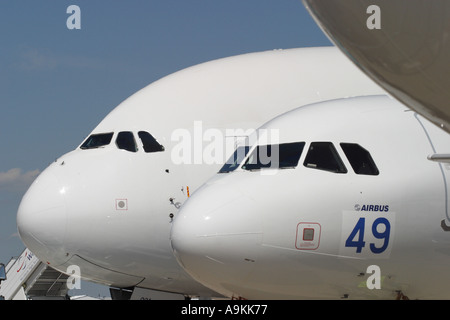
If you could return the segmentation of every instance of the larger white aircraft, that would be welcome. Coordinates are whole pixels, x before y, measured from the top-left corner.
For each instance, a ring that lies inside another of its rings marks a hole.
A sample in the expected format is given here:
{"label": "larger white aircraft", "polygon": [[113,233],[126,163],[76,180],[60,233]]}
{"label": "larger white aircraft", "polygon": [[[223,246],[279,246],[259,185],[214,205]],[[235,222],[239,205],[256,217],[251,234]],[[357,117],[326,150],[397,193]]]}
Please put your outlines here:
{"label": "larger white aircraft", "polygon": [[364,72],[392,95],[446,131],[450,133],[450,107],[448,103],[450,99],[450,41],[448,36],[450,29],[450,4],[447,0],[302,0],[318,24],[334,43]]}
{"label": "larger white aircraft", "polygon": [[191,295],[209,296],[214,293],[191,278],[180,266],[173,255],[169,237],[172,221],[181,205],[206,179],[218,171],[241,139],[245,138],[250,131],[280,113],[308,103],[350,96],[377,94],[384,92],[351,63],[334,47],[278,50],[242,55],[201,64],[175,73],[153,83],[130,97],[114,109],[75,150],[60,157],[42,172],[23,197],[17,216],[18,231],[25,245],[38,257],[52,267],[62,272],[78,267],[83,279],[121,288],[138,287]]}
{"label": "larger white aircraft", "polygon": [[184,204],[173,224],[171,239],[175,254],[183,266],[195,279],[223,295],[238,299],[300,299],[304,298],[337,299],[381,298],[450,299],[450,277],[447,270],[450,265],[450,202],[450,167],[430,160],[439,158],[450,142],[448,134],[392,98],[385,96],[374,96],[333,100],[302,107],[275,118],[256,131],[255,143],[241,146],[236,151],[239,156],[234,157]]}

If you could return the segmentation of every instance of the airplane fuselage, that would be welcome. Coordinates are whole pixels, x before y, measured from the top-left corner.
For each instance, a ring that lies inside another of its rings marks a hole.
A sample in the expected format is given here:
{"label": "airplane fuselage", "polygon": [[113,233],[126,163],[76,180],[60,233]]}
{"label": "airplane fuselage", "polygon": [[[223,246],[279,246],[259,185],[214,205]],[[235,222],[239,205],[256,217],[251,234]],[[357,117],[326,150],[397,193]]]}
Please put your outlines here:
{"label": "airplane fuselage", "polygon": [[[411,298],[448,298],[450,279],[446,274],[450,261],[450,233],[444,229],[449,225],[448,209],[449,169],[446,165],[427,160],[429,154],[445,153],[450,141],[448,134],[392,99],[385,97],[370,97],[331,101],[300,108],[276,118],[260,128],[267,130],[279,129],[280,168],[249,166],[255,147],[264,145],[258,141],[237,169],[228,173],[219,173],[199,189],[183,206],[172,228],[172,244],[179,261],[192,276],[207,286],[229,297],[250,299],[357,298],[395,298],[400,292]],[[298,143],[298,151],[282,152],[282,144],[293,146]],[[299,152],[297,162],[290,163],[295,152]]]}

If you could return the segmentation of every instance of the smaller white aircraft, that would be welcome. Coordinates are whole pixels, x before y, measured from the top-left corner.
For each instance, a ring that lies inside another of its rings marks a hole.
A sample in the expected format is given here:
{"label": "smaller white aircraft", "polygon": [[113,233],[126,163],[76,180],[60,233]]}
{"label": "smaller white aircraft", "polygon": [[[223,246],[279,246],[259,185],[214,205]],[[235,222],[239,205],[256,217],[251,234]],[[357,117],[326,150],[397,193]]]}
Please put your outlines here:
{"label": "smaller white aircraft", "polygon": [[176,257],[189,274],[206,286],[229,297],[251,299],[289,299],[312,298],[328,299],[351,298],[379,298],[388,299],[403,296],[411,298],[450,298],[450,276],[449,189],[449,167],[426,158],[444,158],[450,144],[450,136],[419,115],[387,96],[372,96],[336,100],[309,105],[281,115],[260,128],[254,143],[236,149],[236,155],[217,174],[199,189],[182,207],[172,227],[171,241]]}

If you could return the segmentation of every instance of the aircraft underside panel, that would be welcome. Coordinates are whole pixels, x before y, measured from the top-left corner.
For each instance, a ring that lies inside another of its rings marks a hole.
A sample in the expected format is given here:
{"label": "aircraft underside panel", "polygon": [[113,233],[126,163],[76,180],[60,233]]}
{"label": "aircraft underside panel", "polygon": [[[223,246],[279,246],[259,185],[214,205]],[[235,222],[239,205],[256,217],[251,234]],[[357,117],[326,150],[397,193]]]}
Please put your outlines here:
{"label": "aircraft underside panel", "polygon": [[[83,258],[75,254],[65,265],[58,266],[58,270],[62,272],[67,272],[67,270],[72,270],[71,266],[79,267],[79,275],[82,279],[106,285],[111,286],[122,288],[132,287],[136,286],[144,280],[144,277],[135,276],[127,274],[104,268],[96,264],[94,264]],[[90,278],[87,278],[82,274],[88,274]],[[104,279],[108,279],[109,283],[105,283]]]}

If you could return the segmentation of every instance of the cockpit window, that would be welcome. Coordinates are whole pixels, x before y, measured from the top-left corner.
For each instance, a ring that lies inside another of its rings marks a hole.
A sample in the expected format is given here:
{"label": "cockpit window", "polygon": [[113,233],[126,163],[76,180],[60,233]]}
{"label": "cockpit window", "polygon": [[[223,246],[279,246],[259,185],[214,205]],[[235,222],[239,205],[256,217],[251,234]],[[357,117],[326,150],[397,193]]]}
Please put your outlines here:
{"label": "cockpit window", "polygon": [[350,143],[340,143],[341,146],[353,169],[356,174],[363,175],[378,175],[379,171],[369,152],[358,144]]}
{"label": "cockpit window", "polygon": [[103,147],[109,144],[110,144],[111,140],[113,136],[113,133],[103,133],[99,134],[93,134],[86,139],[84,143],[79,147],[84,150],[89,149],[91,149]]}
{"label": "cockpit window", "polygon": [[235,151],[233,154],[219,171],[219,173],[225,173],[233,171],[237,168],[246,156],[249,150],[249,146],[239,146]]}
{"label": "cockpit window", "polygon": [[297,165],[305,144],[304,142],[295,142],[293,143],[287,143],[283,144],[258,146],[254,149],[252,153],[248,158],[246,162],[241,168],[245,170],[258,170],[264,168],[272,168],[276,169],[291,168],[295,168]]}
{"label": "cockpit window", "polygon": [[304,166],[311,168],[328,171],[335,173],[347,173],[347,169],[345,167],[334,146],[331,142],[312,142],[310,146],[304,162]]}
{"label": "cockpit window", "polygon": [[144,150],[147,153],[157,152],[161,152],[165,150],[164,146],[158,143],[156,139],[149,133],[144,131],[141,131],[137,133],[142,142]]}
{"label": "cockpit window", "polygon": [[122,149],[131,152],[137,152],[137,148],[133,133],[128,131],[124,131],[126,132],[119,132],[119,133],[116,139],[116,144],[119,149]]}

